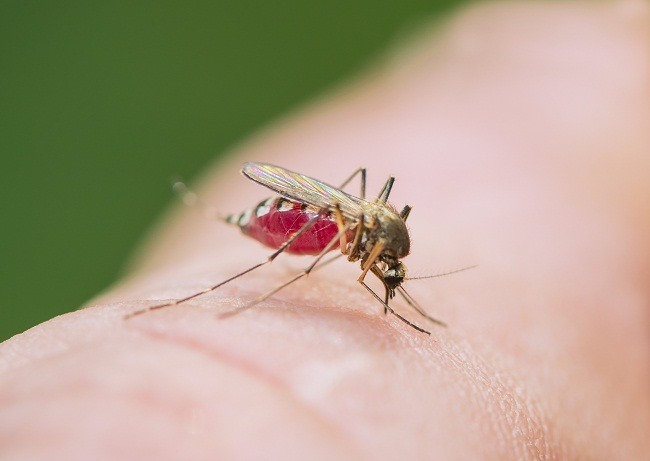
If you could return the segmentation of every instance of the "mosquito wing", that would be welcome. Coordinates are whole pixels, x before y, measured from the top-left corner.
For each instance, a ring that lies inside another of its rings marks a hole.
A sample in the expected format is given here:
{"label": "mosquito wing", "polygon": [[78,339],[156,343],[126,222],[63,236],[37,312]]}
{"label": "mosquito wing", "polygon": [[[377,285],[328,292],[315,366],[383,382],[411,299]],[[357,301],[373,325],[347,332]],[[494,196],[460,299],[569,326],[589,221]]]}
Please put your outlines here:
{"label": "mosquito wing", "polygon": [[332,210],[338,205],[343,215],[349,219],[357,219],[362,211],[362,206],[367,202],[357,197],[350,195],[339,189],[310,177],[270,164],[250,162],[243,165],[242,172],[245,176],[287,198],[318,207]]}

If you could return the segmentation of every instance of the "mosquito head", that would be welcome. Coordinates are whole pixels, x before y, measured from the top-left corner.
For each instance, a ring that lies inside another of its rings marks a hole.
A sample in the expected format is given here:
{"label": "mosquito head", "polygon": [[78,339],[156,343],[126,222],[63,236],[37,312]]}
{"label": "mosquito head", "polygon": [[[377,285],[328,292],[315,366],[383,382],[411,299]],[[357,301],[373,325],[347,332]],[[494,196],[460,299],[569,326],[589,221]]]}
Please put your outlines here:
{"label": "mosquito head", "polygon": [[391,290],[393,290],[401,285],[405,279],[406,275],[406,269],[404,265],[399,261],[395,261],[394,263],[389,265],[387,270],[384,271],[383,275],[383,279],[387,287]]}

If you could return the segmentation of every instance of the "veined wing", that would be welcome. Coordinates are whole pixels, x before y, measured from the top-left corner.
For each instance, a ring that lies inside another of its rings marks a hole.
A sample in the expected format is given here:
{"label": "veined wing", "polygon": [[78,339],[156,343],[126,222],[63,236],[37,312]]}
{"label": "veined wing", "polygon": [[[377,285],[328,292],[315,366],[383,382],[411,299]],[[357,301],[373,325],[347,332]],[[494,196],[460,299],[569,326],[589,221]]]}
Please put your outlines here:
{"label": "veined wing", "polygon": [[350,195],[339,189],[310,177],[270,164],[250,162],[243,165],[242,172],[245,176],[287,198],[318,207],[333,210],[338,204],[343,215],[349,219],[357,219],[361,212],[361,207],[367,202],[360,198]]}

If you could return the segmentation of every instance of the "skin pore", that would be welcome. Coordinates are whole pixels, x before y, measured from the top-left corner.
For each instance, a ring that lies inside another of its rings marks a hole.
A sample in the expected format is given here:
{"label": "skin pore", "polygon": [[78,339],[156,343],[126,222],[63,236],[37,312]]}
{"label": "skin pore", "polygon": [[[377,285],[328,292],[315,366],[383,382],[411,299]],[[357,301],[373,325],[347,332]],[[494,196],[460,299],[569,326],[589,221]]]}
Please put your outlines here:
{"label": "skin pore", "polygon": [[230,227],[210,221],[192,209],[176,207],[140,252],[131,275],[83,309],[44,323],[0,345],[0,459],[47,457],[51,459],[501,459],[642,459],[650,450],[650,327],[648,306],[650,125],[650,9],[645,1],[479,3],[455,14],[431,34],[391,55],[365,76],[256,135],[201,181],[197,192],[216,209],[236,213],[262,200],[269,192],[237,174],[244,161],[266,161],[336,184],[362,165],[368,168],[368,194],[376,193],[390,173],[397,177],[390,200],[398,209],[413,204],[408,221],[413,247],[404,262],[413,277],[476,264],[476,269],[437,279],[405,282],[405,287],[429,313],[450,326],[432,325],[397,300],[395,310],[433,332],[425,336],[391,316],[356,282],[360,267],[341,260],[306,277],[256,307],[222,321],[216,314],[241,305],[284,281],[310,263],[310,258],[285,256],[223,288],[182,305],[124,321],[124,315],[144,305],[189,295],[262,261],[270,252]]}

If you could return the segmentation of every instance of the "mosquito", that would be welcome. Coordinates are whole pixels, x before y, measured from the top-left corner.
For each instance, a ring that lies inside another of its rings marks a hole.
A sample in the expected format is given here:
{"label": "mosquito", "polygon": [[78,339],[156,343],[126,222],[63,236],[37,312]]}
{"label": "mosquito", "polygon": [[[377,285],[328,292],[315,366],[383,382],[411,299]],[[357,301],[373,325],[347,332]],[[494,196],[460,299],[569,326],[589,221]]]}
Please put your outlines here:
{"label": "mosquito", "polygon": [[[427,334],[432,334],[394,311],[389,302],[397,293],[419,314],[437,325],[446,326],[443,322],[429,315],[402,286],[403,281],[437,277],[461,271],[465,268],[430,276],[406,278],[406,268],[401,260],[410,253],[410,238],[406,222],[412,207],[406,204],[399,213],[388,201],[395,179],[390,175],[374,201],[366,200],[366,168],[359,168],[337,188],[315,179],[272,164],[250,162],[243,165],[242,174],[249,179],[266,187],[277,194],[238,214],[220,216],[222,220],[239,228],[242,233],[276,250],[263,261],[217,284],[183,298],[139,310],[127,315],[128,318],[148,312],[180,304],[216,289],[271,262],[282,253],[316,256],[311,264],[289,280],[241,307],[225,313],[221,317],[230,316],[259,303],[313,271],[345,255],[350,262],[360,262],[361,273],[357,281],[382,305],[385,314],[389,313],[417,331]],[[175,188],[189,205],[199,203],[198,197],[181,183],[176,183]],[[385,293],[382,299],[365,281],[370,272],[383,284]],[[360,196],[357,197],[341,190],[360,175]],[[323,262],[325,255],[337,249],[341,252]]]}

